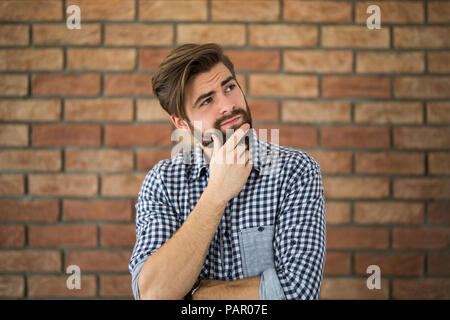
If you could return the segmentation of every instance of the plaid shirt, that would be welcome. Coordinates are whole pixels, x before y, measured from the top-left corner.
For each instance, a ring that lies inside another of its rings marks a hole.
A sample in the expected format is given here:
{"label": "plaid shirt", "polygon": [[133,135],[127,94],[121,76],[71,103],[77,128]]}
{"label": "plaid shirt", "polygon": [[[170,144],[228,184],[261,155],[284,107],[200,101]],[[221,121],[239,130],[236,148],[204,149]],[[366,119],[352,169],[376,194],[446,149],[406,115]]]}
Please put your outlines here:
{"label": "plaid shirt", "polygon": [[[212,241],[200,274],[199,279],[234,280],[261,275],[259,291],[261,299],[319,299],[326,248],[326,229],[323,187],[320,168],[317,162],[305,152],[263,141],[257,138],[254,129],[250,129],[248,134],[250,138],[250,156],[253,166],[247,181],[243,188],[227,205]],[[180,153],[167,160],[160,161],[147,175],[138,196],[136,222],[136,242],[129,265],[129,270],[132,275],[132,287],[135,298],[139,299],[137,279],[142,266],[148,257],[161,247],[180,227],[194,208],[208,183],[209,169],[198,143],[193,150]]]}

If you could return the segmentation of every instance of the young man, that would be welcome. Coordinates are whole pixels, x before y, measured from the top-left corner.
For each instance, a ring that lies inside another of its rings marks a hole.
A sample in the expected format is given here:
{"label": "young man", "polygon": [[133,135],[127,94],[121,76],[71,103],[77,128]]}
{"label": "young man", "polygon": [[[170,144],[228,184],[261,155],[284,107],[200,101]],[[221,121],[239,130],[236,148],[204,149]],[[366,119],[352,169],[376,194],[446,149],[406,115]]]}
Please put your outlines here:
{"label": "young man", "polygon": [[[196,142],[192,151],[179,152],[170,159],[160,161],[147,175],[138,196],[136,223],[136,242],[129,266],[132,277],[132,287],[136,299],[313,299],[319,298],[326,247],[326,231],[323,187],[320,168],[316,161],[304,152],[258,139],[252,127],[251,113],[244,95],[236,79],[233,65],[217,44],[185,44],[173,50],[160,65],[153,78],[153,91],[177,128],[194,136]],[[248,137],[247,149],[241,142]]]}

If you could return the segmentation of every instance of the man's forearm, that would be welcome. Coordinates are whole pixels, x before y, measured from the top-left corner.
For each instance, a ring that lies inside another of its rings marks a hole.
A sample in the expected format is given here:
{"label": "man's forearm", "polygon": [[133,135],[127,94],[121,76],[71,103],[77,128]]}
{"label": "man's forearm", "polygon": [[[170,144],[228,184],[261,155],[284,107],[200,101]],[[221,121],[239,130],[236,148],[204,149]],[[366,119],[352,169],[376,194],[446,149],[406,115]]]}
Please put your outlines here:
{"label": "man's forearm", "polygon": [[216,200],[213,193],[207,188],[201,197],[194,209],[180,228],[166,243],[147,259],[141,270],[138,283],[141,299],[182,299],[186,293],[190,290],[197,279],[202,267],[211,242],[222,216],[226,204]]}
{"label": "man's forearm", "polygon": [[260,300],[259,291],[261,276],[231,281],[209,280],[202,280],[199,289],[195,293],[193,297],[194,300]]}

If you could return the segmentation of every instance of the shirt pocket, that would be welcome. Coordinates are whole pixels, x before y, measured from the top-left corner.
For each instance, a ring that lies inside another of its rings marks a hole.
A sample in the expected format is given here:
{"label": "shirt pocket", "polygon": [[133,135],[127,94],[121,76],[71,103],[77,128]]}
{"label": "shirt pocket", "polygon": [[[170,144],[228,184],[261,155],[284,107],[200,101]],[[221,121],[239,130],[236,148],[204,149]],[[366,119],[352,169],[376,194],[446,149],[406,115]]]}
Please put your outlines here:
{"label": "shirt pocket", "polygon": [[253,277],[261,274],[266,270],[274,267],[273,239],[274,235],[274,226],[270,225],[271,226],[264,226],[254,227],[242,230],[239,235],[239,241],[241,253],[244,277]]}

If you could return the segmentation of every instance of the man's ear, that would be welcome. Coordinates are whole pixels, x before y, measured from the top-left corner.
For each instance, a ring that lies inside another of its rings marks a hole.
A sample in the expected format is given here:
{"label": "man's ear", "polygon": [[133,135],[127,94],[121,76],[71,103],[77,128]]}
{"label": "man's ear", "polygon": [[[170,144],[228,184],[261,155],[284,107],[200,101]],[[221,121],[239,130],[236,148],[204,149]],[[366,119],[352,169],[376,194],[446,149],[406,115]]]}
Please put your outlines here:
{"label": "man's ear", "polygon": [[170,116],[171,120],[172,121],[176,128],[185,130],[190,131],[190,129],[186,121],[181,118],[178,117],[174,115],[173,115]]}

